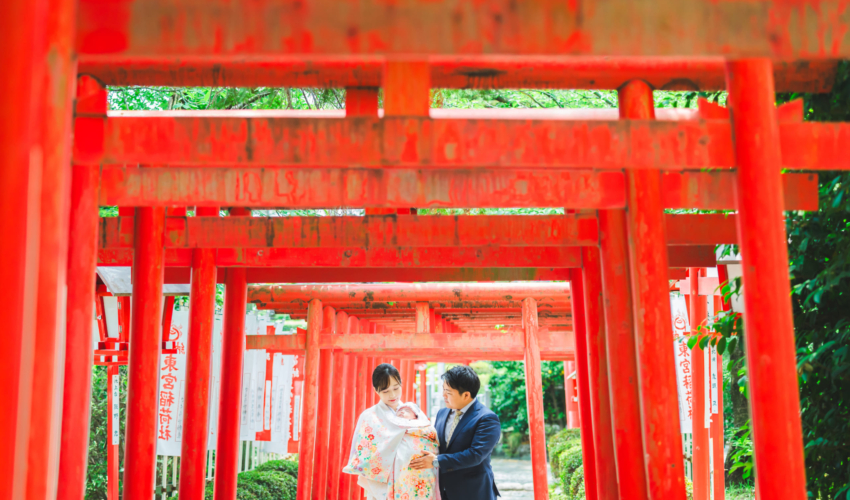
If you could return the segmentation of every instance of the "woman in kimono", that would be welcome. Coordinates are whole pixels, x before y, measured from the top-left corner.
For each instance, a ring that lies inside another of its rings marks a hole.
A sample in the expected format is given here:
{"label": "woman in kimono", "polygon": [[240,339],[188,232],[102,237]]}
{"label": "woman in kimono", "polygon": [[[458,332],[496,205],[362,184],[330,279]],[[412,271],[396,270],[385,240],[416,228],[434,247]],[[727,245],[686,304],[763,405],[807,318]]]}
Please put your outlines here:
{"label": "woman in kimono", "polygon": [[426,452],[438,453],[437,434],[426,415],[414,404],[401,402],[401,378],[397,369],[390,364],[380,364],[372,374],[373,387],[381,399],[378,403],[361,414],[357,422],[348,463],[343,472],[358,475],[358,484],[363,487],[369,500],[438,500],[437,471],[433,469],[414,470],[409,467],[410,461]]}

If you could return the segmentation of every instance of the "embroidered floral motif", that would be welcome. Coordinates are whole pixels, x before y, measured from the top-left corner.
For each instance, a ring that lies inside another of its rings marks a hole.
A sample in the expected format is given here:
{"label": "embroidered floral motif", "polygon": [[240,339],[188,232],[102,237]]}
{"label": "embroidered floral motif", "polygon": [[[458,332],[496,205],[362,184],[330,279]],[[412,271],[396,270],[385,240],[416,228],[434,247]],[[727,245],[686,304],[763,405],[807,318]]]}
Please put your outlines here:
{"label": "embroidered floral motif", "polygon": [[374,414],[365,416],[354,434],[360,439],[356,441],[356,452],[352,453],[351,461],[344,471],[348,473],[358,474],[366,478],[383,482],[387,480],[388,473],[382,465],[384,461],[378,450],[377,443],[381,442],[385,430]]}

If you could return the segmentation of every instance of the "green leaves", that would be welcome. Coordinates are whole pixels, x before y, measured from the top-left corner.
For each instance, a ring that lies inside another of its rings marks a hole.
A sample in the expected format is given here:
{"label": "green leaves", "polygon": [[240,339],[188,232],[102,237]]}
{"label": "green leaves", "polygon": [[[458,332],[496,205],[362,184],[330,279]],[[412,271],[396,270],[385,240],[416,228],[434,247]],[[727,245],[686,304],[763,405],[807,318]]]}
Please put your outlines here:
{"label": "green leaves", "polygon": [[[527,433],[528,426],[525,385],[524,364],[520,361],[499,361],[491,363],[495,371],[489,380],[489,385],[491,397],[491,409],[499,416],[503,429],[513,428]],[[564,363],[555,361],[542,361],[542,368],[544,412],[547,423],[557,423],[564,427],[566,420],[564,401]]]}
{"label": "green leaves", "polygon": [[698,340],[699,342],[699,337],[695,335],[691,335],[688,339],[687,343],[688,349],[693,349],[695,345],[696,347]]}

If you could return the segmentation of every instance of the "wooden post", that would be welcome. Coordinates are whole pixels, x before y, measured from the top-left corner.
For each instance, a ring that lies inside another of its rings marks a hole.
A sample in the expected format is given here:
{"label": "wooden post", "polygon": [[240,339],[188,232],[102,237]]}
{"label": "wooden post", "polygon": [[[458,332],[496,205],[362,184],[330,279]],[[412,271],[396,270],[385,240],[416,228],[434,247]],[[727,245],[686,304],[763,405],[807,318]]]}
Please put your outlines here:
{"label": "wooden post", "polygon": [[525,343],[524,363],[526,386],[526,395],[532,463],[532,471],[535,500],[548,500],[548,490],[546,459],[546,443],[544,425],[543,395],[542,378],[538,333],[538,325],[537,304],[534,298],[525,298],[522,303],[522,321]]}
{"label": "wooden post", "polygon": [[0,123],[0,209],[4,215],[0,221],[0,301],[4,309],[3,333],[0,337],[0,385],[5,390],[0,411],[0,500],[25,498],[27,478],[33,379],[38,282],[40,219],[41,165],[42,151],[38,140],[42,119],[35,105],[41,96],[39,90],[43,72],[41,39],[38,35],[44,23],[47,6],[40,2],[5,2],[0,20],[0,45],[5,49],[1,59],[5,74],[0,81],[0,98],[4,115]]}
{"label": "wooden post", "polygon": [[564,361],[564,381],[566,405],[566,410],[567,428],[580,428],[578,405],[577,401],[575,400],[577,387],[577,377],[571,376],[576,370],[576,365],[575,361]]}
{"label": "wooden post", "polygon": [[128,363],[129,371],[124,470],[124,489],[123,496],[125,500],[149,500],[154,489],[156,458],[156,445],[158,424],[156,399],[159,386],[159,361],[161,342],[162,296],[164,276],[164,239],[165,209],[161,207],[151,208],[137,208],[135,216],[134,253],[132,270],[133,282],[132,307]]}
{"label": "wooden post", "polygon": [[[333,373],[331,399],[329,443],[327,473],[327,492],[329,498],[336,500],[340,499],[340,478],[341,470],[344,465],[341,458],[344,453],[342,449],[346,447],[342,440],[343,428],[346,419],[344,409],[346,400],[350,396],[347,392],[349,379],[345,378],[346,372],[347,356],[340,351],[336,351],[333,357]],[[348,316],[346,312],[341,311],[336,314],[336,334],[343,335],[348,333]]]}
{"label": "wooden post", "polygon": [[[370,375],[367,374],[369,367],[369,358],[361,354],[356,354],[355,359],[357,386],[355,416],[353,425],[356,425],[356,421],[366,408],[369,400],[371,389],[371,382]],[[355,479],[352,483],[349,493],[349,500],[359,500],[363,495],[363,489],[358,486]],[[361,331],[363,331],[365,320],[361,319]],[[353,437],[353,428],[351,434]]]}
{"label": "wooden post", "polygon": [[[71,187],[71,169],[70,156],[72,140],[71,120],[77,71],[74,44],[76,2],[68,0],[53,0],[44,11],[43,43],[39,43],[40,53],[33,61],[42,78],[33,78],[34,91],[38,93],[34,115],[41,128],[40,143],[33,151],[43,154],[40,193],[40,225],[38,263],[38,289],[32,385],[32,396],[26,500],[56,500],[62,420],[62,400],[65,348],[67,289],[69,196]],[[21,217],[21,213],[16,211],[14,217]]]}
{"label": "wooden post", "polygon": [[428,403],[427,380],[427,369],[421,369],[418,371],[419,375],[419,383],[420,403],[420,407],[423,412],[427,415],[429,415],[428,410]]}
{"label": "wooden post", "polygon": [[299,466],[297,500],[306,500],[311,498],[316,438],[316,431],[319,375],[319,336],[322,331],[322,302],[313,298],[308,305],[308,324],[305,369],[302,409],[301,436],[299,443]]}
{"label": "wooden post", "polygon": [[[67,281],[66,330],[62,427],[60,447],[59,482],[63,487],[57,489],[57,500],[82,500],[85,493],[91,401],[91,378],[93,359],[91,332],[93,311],[95,300],[95,279],[97,255],[99,165],[73,165],[72,170]],[[75,136],[81,136],[97,132],[102,135],[107,106],[107,90],[91,77],[80,77],[77,91],[77,117],[75,121]],[[86,112],[97,113],[98,119],[85,116]]]}
{"label": "wooden post", "polygon": [[[334,376],[333,371],[335,355],[331,349],[320,349],[320,357],[316,434],[315,454],[316,466],[314,470],[314,480],[312,494],[313,500],[326,499],[328,491],[327,475],[328,469],[329,439],[331,420],[330,410],[331,406],[332,388],[334,384]],[[336,313],[333,307],[323,306],[323,333],[335,334],[336,326]]]}
{"label": "wooden post", "polygon": [[571,297],[576,347],[576,365],[578,392],[578,400],[581,425],[581,433],[582,451],[586,497],[587,500],[597,500],[597,483],[596,462],[592,427],[593,427],[592,412],[590,402],[589,375],[587,347],[587,334],[585,321],[583,269],[571,269],[570,274]]}
{"label": "wooden post", "polygon": [[[639,500],[647,498],[646,475],[646,465],[643,454],[643,444],[641,439],[640,394],[637,383],[637,357],[634,326],[632,315],[632,293],[630,287],[628,241],[625,210],[599,210],[599,246],[601,255],[607,358],[613,361],[607,365],[611,390],[611,423],[613,427],[615,454],[617,458],[617,482],[620,498],[632,498]],[[633,92],[622,92],[620,98],[620,119],[644,119],[649,117],[640,95]],[[629,101],[637,98],[637,102]]]}
{"label": "wooden post", "polygon": [[[649,498],[679,499],[685,497],[684,462],[680,433],[673,344],[670,340],[671,319],[669,303],[668,264],[663,206],[661,199],[661,172],[653,169],[627,170],[627,212],[630,273],[641,408],[642,438]],[[644,81],[632,80],[619,90],[622,113],[654,119],[652,90]]]}
{"label": "wooden post", "polygon": [[607,357],[605,349],[605,325],[603,313],[602,288],[599,254],[599,250],[594,247],[582,247],[583,265],[584,320],[588,361],[588,382],[593,425],[592,426],[596,464],[597,496],[599,500],[618,499],[616,457],[615,459],[610,409],[610,401],[608,379]]}
{"label": "wooden post", "polygon": [[737,170],[735,191],[738,213],[738,237],[743,263],[745,322],[747,337],[745,345],[757,488],[762,498],[807,499],[795,346],[788,265],[787,240],[783,220],[783,188],[779,167],[782,163],[778,125],[775,108],[775,94],[772,62],[768,59],[748,59],[727,62],[726,68]]}
{"label": "wooden post", "polygon": [[[353,433],[357,417],[357,398],[358,386],[357,361],[358,355],[347,353],[345,357],[344,378],[346,384],[343,414],[343,426],[341,440],[341,456],[340,467],[344,467],[348,460],[353,437]],[[351,497],[352,491],[356,485],[353,480],[355,476],[348,474],[340,474],[340,488],[339,499],[347,500]],[[359,321],[356,317],[350,316],[344,333],[353,334],[359,333]]]}
{"label": "wooden post", "polygon": [[[211,362],[216,290],[215,249],[193,249],[190,301],[190,319],[187,350],[186,391],[183,419],[183,433],[181,447],[180,475],[178,497],[188,500],[203,500],[206,483],[206,469]],[[203,217],[219,217],[219,207],[198,207],[196,215]]]}
{"label": "wooden post", "polygon": [[[219,409],[214,484],[214,497],[220,500],[232,500],[236,499],[237,476],[240,470],[240,443],[239,438],[241,415],[241,392],[243,380],[241,376],[243,367],[243,351],[245,344],[245,318],[247,306],[247,281],[245,268],[227,268],[225,276],[225,297],[222,339],[221,378],[219,398]],[[230,216],[250,216],[252,211],[242,208],[230,208]]]}
{"label": "wooden post", "polygon": [[[692,462],[693,492],[694,500],[709,500],[709,432],[705,421],[706,409],[706,387],[707,381],[704,376],[705,364],[705,351],[697,345],[691,350],[691,369],[693,408],[692,428],[693,442],[693,458]],[[690,293],[689,308],[691,335],[697,335],[697,327],[705,321],[707,313],[705,296],[699,296],[699,275],[703,274],[699,268],[689,268]]]}

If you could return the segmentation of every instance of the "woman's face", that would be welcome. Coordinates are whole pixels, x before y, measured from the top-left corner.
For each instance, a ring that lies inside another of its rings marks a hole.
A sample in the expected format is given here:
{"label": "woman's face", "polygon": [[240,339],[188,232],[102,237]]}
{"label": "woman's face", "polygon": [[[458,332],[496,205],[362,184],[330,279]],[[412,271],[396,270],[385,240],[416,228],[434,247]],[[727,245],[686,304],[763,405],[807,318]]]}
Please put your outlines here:
{"label": "woman's face", "polygon": [[389,386],[381,391],[376,391],[382,402],[394,409],[401,403],[401,398],[402,388],[399,380],[392,378]]}

